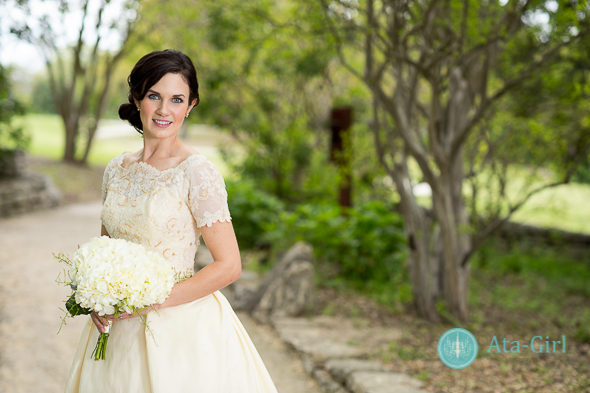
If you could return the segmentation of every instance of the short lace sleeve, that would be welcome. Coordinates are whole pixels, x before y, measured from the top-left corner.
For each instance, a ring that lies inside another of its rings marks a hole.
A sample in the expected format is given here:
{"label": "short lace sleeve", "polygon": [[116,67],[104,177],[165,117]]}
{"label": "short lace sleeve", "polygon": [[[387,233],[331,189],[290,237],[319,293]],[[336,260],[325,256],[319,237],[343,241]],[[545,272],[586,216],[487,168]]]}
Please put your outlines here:
{"label": "short lace sleeve", "polygon": [[188,200],[192,214],[196,221],[198,228],[205,226],[211,227],[212,224],[218,221],[231,221],[227,200],[228,196],[224,180],[217,167],[211,162],[205,159],[196,161],[190,169],[190,184]]}
{"label": "short lace sleeve", "polygon": [[104,204],[107,196],[110,178],[114,168],[116,166],[120,163],[122,157],[125,153],[120,155],[113,158],[106,166],[103,174],[103,178],[101,190],[102,196],[102,204]]}
{"label": "short lace sleeve", "polygon": [[101,186],[102,196],[102,205],[103,203],[103,206],[107,196],[109,177],[110,179],[110,174],[112,166],[112,160],[105,168],[103,176],[102,187]]}

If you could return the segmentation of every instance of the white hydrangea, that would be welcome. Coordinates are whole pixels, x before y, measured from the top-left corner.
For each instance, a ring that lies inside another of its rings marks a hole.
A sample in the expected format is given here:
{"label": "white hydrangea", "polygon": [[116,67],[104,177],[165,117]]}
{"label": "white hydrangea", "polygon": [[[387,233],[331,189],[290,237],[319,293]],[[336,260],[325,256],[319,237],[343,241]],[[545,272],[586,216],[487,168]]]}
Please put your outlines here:
{"label": "white hydrangea", "polygon": [[71,283],[76,287],[75,300],[80,306],[96,311],[99,315],[112,314],[118,310],[132,313],[134,308],[142,308],[150,305],[163,303],[171,291],[174,284],[175,273],[171,266],[160,254],[148,250],[142,245],[130,242],[123,239],[113,239],[107,236],[93,237],[89,242],[83,245],[74,253],[70,271]]}

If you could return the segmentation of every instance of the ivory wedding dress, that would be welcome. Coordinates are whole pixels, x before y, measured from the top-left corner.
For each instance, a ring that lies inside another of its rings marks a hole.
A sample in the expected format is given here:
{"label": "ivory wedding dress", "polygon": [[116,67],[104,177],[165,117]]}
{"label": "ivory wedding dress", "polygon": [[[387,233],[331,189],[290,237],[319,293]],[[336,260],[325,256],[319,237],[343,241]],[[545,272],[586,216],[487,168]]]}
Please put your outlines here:
{"label": "ivory wedding dress", "polygon": [[[272,380],[250,337],[226,298],[219,290],[191,302],[147,314],[148,325],[153,333],[153,338],[136,317],[116,322],[112,325],[105,360],[95,361],[90,357],[100,334],[90,318],[84,328],[72,366],[66,389],[66,393],[190,393],[277,393]],[[105,170],[102,189],[103,206],[100,217],[110,236],[142,244],[148,249],[160,253],[178,271],[193,274],[194,256],[199,245],[200,229],[203,225],[211,226],[216,221],[231,221],[224,181],[216,166],[201,154],[193,154],[177,166],[161,171],[144,162],[134,162],[127,169],[121,166],[127,151],[110,161]]]}

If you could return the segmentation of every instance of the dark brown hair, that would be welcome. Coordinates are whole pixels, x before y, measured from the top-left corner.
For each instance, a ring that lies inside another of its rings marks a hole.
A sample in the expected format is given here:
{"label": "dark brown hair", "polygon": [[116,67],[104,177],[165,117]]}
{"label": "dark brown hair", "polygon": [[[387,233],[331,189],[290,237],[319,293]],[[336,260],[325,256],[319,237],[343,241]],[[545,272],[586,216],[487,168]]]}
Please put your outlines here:
{"label": "dark brown hair", "polygon": [[178,50],[167,49],[162,51],[154,51],[144,56],[136,63],[127,80],[129,86],[128,103],[122,104],[119,109],[119,117],[123,120],[127,120],[139,133],[143,135],[143,126],[141,121],[140,114],[136,106],[135,100],[141,101],[145,96],[147,91],[159,81],[164,76],[169,73],[180,74],[188,85],[190,90],[189,99],[189,106],[195,98],[197,101],[195,107],[199,102],[198,85],[197,74],[193,63],[189,57]]}

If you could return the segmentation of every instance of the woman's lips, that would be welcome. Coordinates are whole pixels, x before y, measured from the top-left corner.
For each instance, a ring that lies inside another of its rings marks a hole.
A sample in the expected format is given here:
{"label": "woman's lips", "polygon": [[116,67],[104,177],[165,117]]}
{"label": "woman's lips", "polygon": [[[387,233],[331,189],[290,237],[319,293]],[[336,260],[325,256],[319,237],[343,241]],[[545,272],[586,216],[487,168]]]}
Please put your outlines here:
{"label": "woman's lips", "polygon": [[156,126],[160,127],[161,128],[165,128],[172,124],[172,122],[163,120],[156,119],[152,119]]}

